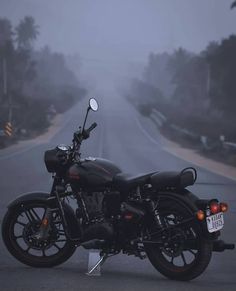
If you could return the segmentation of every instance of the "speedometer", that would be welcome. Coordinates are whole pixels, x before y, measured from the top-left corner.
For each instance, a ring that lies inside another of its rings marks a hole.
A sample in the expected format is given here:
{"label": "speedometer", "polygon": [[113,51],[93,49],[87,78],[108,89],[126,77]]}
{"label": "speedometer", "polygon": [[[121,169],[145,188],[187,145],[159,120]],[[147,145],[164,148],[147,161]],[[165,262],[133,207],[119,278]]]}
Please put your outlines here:
{"label": "speedometer", "polygon": [[71,148],[67,145],[61,144],[56,147],[60,150],[65,151],[66,151],[70,149]]}

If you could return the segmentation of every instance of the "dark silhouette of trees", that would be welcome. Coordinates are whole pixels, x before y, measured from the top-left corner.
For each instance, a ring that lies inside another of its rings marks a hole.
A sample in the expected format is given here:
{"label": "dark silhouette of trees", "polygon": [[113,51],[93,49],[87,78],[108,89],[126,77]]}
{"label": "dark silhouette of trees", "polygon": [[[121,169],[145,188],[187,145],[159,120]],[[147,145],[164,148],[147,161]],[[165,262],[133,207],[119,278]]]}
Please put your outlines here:
{"label": "dark silhouette of trees", "polygon": [[232,9],[236,7],[236,1],[234,1],[231,5],[231,9]]}
{"label": "dark silhouette of trees", "polygon": [[[155,107],[168,115],[172,122],[196,131],[200,134],[210,134],[214,132],[214,136],[218,136],[223,133],[227,135],[232,140],[236,140],[236,116],[235,112],[236,104],[236,84],[235,80],[236,72],[236,36],[232,35],[219,43],[215,42],[211,42],[205,50],[198,54],[191,53],[181,48],[170,54],[150,54],[148,61],[147,67],[145,68],[143,80],[135,81],[132,85],[133,96],[144,109],[148,112],[147,107]],[[171,90],[163,90],[162,80],[168,80]]]}
{"label": "dark silhouette of trees", "polygon": [[39,33],[38,28],[38,27],[35,23],[35,22],[34,18],[30,16],[26,16],[23,20],[21,20],[19,24],[16,28],[16,41],[19,49],[20,48],[27,49],[31,49],[34,41],[35,41]]}
{"label": "dark silhouette of trees", "polygon": [[156,88],[157,88],[162,91],[164,95],[169,96],[173,93],[173,89],[174,89],[172,84],[171,77],[168,71],[169,70],[168,65],[167,67],[170,57],[171,56],[167,53],[157,54],[151,53],[149,56],[147,65],[144,72],[144,79],[147,83]]}
{"label": "dark silhouette of trees", "polygon": [[211,71],[211,75],[212,85],[210,89],[210,98],[212,106],[223,112],[224,116],[231,117],[233,118],[235,115],[236,101],[236,84],[235,80],[236,72],[236,54],[235,56],[236,48],[236,36],[231,35],[228,39],[224,39],[221,43],[213,49],[206,51],[206,59],[209,64]]}
{"label": "dark silhouette of trees", "polygon": [[0,47],[2,48],[8,43],[12,41],[12,35],[13,35],[11,23],[8,19],[2,18],[4,19],[0,19]]}
{"label": "dark silhouette of trees", "polygon": [[61,112],[66,110],[85,94],[85,90],[77,86],[78,82],[73,72],[68,69],[65,58],[62,54],[54,53],[48,48],[38,51],[34,50],[33,44],[39,34],[39,29],[32,16],[27,16],[13,29],[11,23],[7,18],[0,19],[0,130],[8,120],[8,113],[10,105],[13,113],[12,122],[15,129],[25,128],[28,133],[42,131],[50,124],[47,118],[48,108],[52,107]]}

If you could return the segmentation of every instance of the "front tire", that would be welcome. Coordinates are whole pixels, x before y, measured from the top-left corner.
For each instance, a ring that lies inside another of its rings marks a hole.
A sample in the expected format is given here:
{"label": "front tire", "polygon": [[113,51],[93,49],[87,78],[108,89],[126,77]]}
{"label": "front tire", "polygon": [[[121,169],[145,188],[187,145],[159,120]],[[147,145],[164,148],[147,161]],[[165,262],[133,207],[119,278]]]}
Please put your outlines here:
{"label": "front tire", "polygon": [[37,241],[35,235],[39,230],[40,225],[47,207],[45,203],[41,202],[30,202],[22,208],[20,207],[8,210],[2,222],[2,234],[3,240],[8,250],[16,259],[25,264],[34,267],[46,268],[55,266],[65,262],[67,260],[72,256],[76,249],[74,244],[67,240],[62,224],[60,222],[60,217],[55,213],[53,214],[52,225],[49,236],[48,236],[47,240],[41,241]]}
{"label": "front tire", "polygon": [[151,233],[159,232],[150,239],[162,241],[162,245],[149,244],[145,244],[145,250],[152,265],[162,274],[170,279],[184,281],[192,280],[202,274],[207,267],[210,261],[212,253],[212,243],[204,238],[201,227],[197,221],[193,221],[187,224],[177,225],[183,221],[191,217],[193,214],[190,208],[179,202],[173,199],[173,200],[162,197],[159,201],[159,212],[166,225],[166,230],[161,232],[155,224],[148,227],[148,232]]}

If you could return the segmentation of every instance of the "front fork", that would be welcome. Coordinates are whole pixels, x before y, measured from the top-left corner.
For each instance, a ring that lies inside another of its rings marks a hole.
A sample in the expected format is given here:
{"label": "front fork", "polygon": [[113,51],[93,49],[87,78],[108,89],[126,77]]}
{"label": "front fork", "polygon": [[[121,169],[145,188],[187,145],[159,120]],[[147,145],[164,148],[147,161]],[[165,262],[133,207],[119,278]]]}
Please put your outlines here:
{"label": "front fork", "polygon": [[37,239],[43,240],[47,239],[49,234],[50,228],[51,214],[51,210],[50,208],[46,208],[44,216],[42,220],[38,234],[36,235],[37,237]]}
{"label": "front fork", "polygon": [[54,180],[48,201],[50,206],[46,209],[40,228],[40,234],[44,238],[48,236],[48,232],[50,231],[52,222],[52,217],[53,211],[55,214],[55,212],[60,214],[60,220],[63,226],[64,231],[67,238],[71,241],[79,243],[79,238],[72,238],[69,232],[69,227],[66,218],[65,212],[63,206],[63,204],[60,198],[62,196],[65,194],[65,189],[63,185],[62,184],[62,178],[56,176],[55,175]]}
{"label": "front fork", "polygon": [[50,196],[48,199],[49,205],[46,209],[43,217],[41,223],[39,231],[36,235],[38,239],[43,240],[48,238],[49,232],[51,228],[52,218],[52,213],[55,212],[60,212],[64,229],[66,230],[67,225],[64,212],[61,201],[60,200],[59,193],[62,188],[60,185],[61,185],[62,179],[55,176],[50,194]]}

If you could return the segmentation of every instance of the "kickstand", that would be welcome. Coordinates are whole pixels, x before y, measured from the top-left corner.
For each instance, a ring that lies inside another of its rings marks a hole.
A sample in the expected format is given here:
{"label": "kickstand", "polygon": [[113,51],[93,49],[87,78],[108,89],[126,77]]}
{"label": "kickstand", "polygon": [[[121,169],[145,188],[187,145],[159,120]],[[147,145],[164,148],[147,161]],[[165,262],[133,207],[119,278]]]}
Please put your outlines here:
{"label": "kickstand", "polygon": [[100,252],[92,251],[90,251],[89,254],[88,271],[86,274],[86,275],[93,276],[99,276],[101,275],[101,271],[100,267],[105,261],[108,257],[108,255],[101,255]]}

